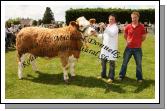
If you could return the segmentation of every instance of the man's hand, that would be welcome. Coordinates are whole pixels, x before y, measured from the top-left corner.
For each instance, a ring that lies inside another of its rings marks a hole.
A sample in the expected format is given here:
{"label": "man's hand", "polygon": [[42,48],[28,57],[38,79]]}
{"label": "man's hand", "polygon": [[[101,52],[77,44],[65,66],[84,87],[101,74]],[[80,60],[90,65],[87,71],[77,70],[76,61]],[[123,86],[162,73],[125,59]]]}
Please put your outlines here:
{"label": "man's hand", "polygon": [[124,39],[127,40],[127,36],[128,35],[124,34]]}
{"label": "man's hand", "polygon": [[99,28],[101,29],[105,29],[106,27],[104,23],[102,22],[100,23],[99,24]]}

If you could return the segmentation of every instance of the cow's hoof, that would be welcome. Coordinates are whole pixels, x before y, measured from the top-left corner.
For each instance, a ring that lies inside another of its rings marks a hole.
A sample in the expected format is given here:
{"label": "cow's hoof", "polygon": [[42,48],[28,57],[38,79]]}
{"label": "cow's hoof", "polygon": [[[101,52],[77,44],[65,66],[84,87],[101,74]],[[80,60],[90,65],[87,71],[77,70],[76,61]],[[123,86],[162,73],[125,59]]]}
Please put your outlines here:
{"label": "cow's hoof", "polygon": [[23,78],[19,78],[19,80],[23,80]]}
{"label": "cow's hoof", "polygon": [[69,79],[65,80],[65,82],[68,86],[69,83],[69,80],[67,80]]}
{"label": "cow's hoof", "polygon": [[72,82],[75,78],[75,76],[71,76],[70,80],[71,78]]}

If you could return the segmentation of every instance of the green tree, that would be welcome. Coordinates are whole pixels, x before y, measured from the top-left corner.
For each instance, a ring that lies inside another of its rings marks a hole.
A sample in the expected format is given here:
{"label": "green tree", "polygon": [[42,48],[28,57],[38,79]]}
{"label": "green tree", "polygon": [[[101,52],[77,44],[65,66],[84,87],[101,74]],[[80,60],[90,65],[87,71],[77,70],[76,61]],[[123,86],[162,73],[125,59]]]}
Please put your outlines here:
{"label": "green tree", "polygon": [[39,25],[43,24],[42,23],[42,20],[40,18],[37,23]]}
{"label": "green tree", "polygon": [[46,9],[42,20],[44,24],[50,24],[53,20],[54,22],[54,15],[52,11],[49,7],[46,7]]}
{"label": "green tree", "polygon": [[33,20],[32,25],[35,26],[37,25],[37,21],[35,20]]}

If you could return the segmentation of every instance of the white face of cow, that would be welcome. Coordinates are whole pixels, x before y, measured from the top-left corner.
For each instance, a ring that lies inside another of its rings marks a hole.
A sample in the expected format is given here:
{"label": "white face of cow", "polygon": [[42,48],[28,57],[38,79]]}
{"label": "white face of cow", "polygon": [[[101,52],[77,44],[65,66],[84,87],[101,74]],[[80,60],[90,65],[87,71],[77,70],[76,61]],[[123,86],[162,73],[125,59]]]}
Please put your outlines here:
{"label": "white face of cow", "polygon": [[89,36],[97,34],[96,33],[95,29],[91,27],[89,21],[85,19],[87,18],[83,17],[80,17],[75,21],[77,21],[79,25],[79,29],[83,34],[85,36]]}

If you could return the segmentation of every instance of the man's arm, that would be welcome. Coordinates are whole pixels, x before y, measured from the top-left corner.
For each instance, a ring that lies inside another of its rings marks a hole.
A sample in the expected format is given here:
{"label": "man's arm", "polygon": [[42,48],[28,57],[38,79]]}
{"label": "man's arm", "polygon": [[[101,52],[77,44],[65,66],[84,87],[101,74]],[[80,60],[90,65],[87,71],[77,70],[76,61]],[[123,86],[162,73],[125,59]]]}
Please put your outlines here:
{"label": "man's arm", "polygon": [[146,35],[148,34],[144,34],[142,37],[142,42],[146,39]]}
{"label": "man's arm", "polygon": [[127,40],[127,36],[124,32],[124,39]]}
{"label": "man's arm", "polygon": [[128,33],[127,28],[126,26],[124,29],[124,39],[127,40]]}

